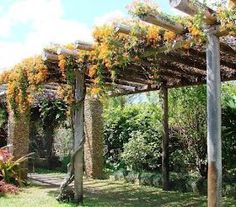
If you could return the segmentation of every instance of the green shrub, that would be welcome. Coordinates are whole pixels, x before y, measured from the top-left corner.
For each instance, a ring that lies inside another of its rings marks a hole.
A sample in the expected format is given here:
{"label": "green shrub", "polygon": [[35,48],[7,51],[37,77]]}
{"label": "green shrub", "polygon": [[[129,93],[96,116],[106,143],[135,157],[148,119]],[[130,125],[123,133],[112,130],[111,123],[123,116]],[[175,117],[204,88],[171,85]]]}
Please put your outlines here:
{"label": "green shrub", "polygon": [[113,173],[113,175],[115,180],[125,180],[124,170],[123,172],[123,170],[119,170]]}
{"label": "green shrub", "polygon": [[177,173],[171,172],[170,175],[170,189],[173,190],[179,191],[182,192],[191,192],[192,190],[192,183],[194,182],[195,178],[187,174]]}
{"label": "green shrub", "polygon": [[162,179],[161,174],[157,173],[153,176],[152,184],[153,186],[161,188],[162,186]]}
{"label": "green shrub", "polygon": [[125,177],[126,182],[133,183],[135,183],[139,181],[139,173],[132,171],[128,172],[128,173]]}
{"label": "green shrub", "polygon": [[153,185],[153,181],[155,174],[153,173],[145,172],[141,174],[139,179],[139,183],[142,185],[152,186]]}
{"label": "green shrub", "polygon": [[154,131],[149,131],[143,132],[143,133],[139,131],[132,133],[131,138],[128,143],[127,142],[124,146],[124,152],[122,153],[122,157],[125,162],[129,168],[133,170],[142,172],[144,170],[148,170],[157,169],[160,167],[161,157],[161,140],[159,134],[153,130]]}
{"label": "green shrub", "polygon": [[223,193],[222,191],[223,196],[231,197],[236,198],[236,183],[232,183],[234,184],[224,184],[223,187],[223,191],[222,189]]}
{"label": "green shrub", "polygon": [[105,153],[105,157],[106,161],[112,164],[118,163],[122,160],[121,155],[124,149],[124,145],[129,142],[131,138],[133,133],[141,132],[142,133],[144,132],[149,133],[150,137],[155,136],[155,137],[160,135],[157,129],[161,124],[158,124],[160,113],[160,108],[158,107],[153,108],[149,105],[140,104],[138,105],[130,105],[123,107],[109,107],[104,109],[104,115],[103,113],[104,121],[104,135]]}

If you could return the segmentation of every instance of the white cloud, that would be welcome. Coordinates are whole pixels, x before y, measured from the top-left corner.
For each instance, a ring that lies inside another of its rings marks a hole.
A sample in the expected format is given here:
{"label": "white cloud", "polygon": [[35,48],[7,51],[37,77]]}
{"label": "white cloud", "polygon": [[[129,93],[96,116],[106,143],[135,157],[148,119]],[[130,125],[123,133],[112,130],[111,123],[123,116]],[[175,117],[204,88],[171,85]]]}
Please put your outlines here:
{"label": "white cloud", "polygon": [[[6,11],[4,15],[0,16],[0,22],[1,28],[0,33],[0,70],[11,67],[25,58],[31,56],[41,53],[43,48],[53,43],[65,44],[77,40],[82,40],[90,42],[93,41],[90,28],[85,24],[74,20],[67,20],[63,17],[64,13],[61,2],[61,0],[39,0],[35,1],[31,0],[16,0],[10,7],[8,11]],[[30,25],[30,30],[25,36],[24,40],[14,42],[4,41],[1,37],[5,38],[11,35],[13,27],[21,25]],[[94,17],[94,24],[98,26],[124,17],[123,12],[116,10],[99,17]]]}
{"label": "white cloud", "polygon": [[120,11],[119,10],[115,10],[115,11],[110,12],[102,16],[98,17],[95,18],[94,22],[96,26],[102,25],[104,24],[108,24],[112,23],[117,20],[122,19],[124,18],[124,14]]}
{"label": "white cloud", "polygon": [[11,30],[14,25],[28,23],[32,26],[32,30],[28,33],[24,41],[18,42],[10,42],[0,41],[0,68],[8,68],[12,66],[18,62],[22,59],[32,55],[39,54],[41,53],[42,49],[51,43],[58,43],[65,44],[63,43],[73,42],[78,39],[88,41],[92,41],[91,32],[88,26],[79,22],[75,21],[67,20],[63,18],[63,9],[60,0],[39,0],[35,1],[29,0],[19,0],[12,4],[10,8],[4,16],[0,17],[0,24],[1,26],[0,37],[6,37],[11,34]]}

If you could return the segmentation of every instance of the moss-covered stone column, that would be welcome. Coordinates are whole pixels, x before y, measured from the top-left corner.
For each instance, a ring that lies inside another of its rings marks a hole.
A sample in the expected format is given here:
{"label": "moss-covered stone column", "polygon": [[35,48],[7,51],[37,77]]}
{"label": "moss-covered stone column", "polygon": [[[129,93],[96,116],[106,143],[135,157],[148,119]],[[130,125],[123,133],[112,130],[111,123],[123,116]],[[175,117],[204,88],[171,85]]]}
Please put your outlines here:
{"label": "moss-covered stone column", "polygon": [[[28,154],[29,152],[29,112],[20,115],[20,117],[15,117],[13,113],[14,112],[9,112],[8,123],[8,140],[7,138],[8,145],[11,145],[10,150],[11,151],[13,155],[15,160],[19,158]],[[26,178],[27,172],[27,162],[26,162],[22,164],[22,167],[25,168],[25,169],[22,176]]]}
{"label": "moss-covered stone column", "polygon": [[84,157],[85,159],[85,169],[87,176],[91,177],[92,178],[98,178],[98,179],[103,177],[103,121],[102,114],[103,110],[101,102],[96,98],[94,97],[88,97],[87,95],[85,102],[85,136],[86,138],[84,151],[85,155]]}

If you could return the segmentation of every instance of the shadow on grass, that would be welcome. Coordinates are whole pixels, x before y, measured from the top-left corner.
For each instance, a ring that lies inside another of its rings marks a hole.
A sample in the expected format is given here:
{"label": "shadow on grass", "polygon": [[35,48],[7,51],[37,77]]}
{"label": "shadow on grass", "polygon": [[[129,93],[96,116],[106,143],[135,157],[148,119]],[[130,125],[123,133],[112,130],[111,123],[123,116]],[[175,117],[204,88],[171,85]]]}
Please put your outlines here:
{"label": "shadow on grass", "polygon": [[[133,206],[137,207],[166,206],[185,206],[194,207],[205,206],[206,201],[204,197],[198,197],[188,193],[169,192],[165,192],[157,188],[144,187],[123,183],[118,182],[100,181],[90,181],[85,183],[85,191],[84,206],[92,207],[97,206],[116,206],[129,207]],[[52,190],[48,191],[48,195],[54,197],[58,195],[58,189]],[[75,204],[70,203],[72,207]]]}
{"label": "shadow on grass", "polygon": [[[156,207],[176,207],[174,206],[183,207],[203,207],[207,206],[206,200],[206,196],[199,196],[192,193],[183,193],[172,191],[167,192],[162,190],[158,188],[141,186],[120,182],[105,180],[88,180],[86,179],[84,183],[84,206],[89,207],[110,207],[108,206],[117,207]],[[48,196],[55,198],[59,193],[58,189],[59,189],[58,185],[52,185],[39,185],[36,187],[43,189],[48,189],[47,192]],[[236,200],[230,199],[224,199],[223,206],[230,207],[236,207]],[[71,207],[77,206],[76,204],[68,202],[66,206]]]}

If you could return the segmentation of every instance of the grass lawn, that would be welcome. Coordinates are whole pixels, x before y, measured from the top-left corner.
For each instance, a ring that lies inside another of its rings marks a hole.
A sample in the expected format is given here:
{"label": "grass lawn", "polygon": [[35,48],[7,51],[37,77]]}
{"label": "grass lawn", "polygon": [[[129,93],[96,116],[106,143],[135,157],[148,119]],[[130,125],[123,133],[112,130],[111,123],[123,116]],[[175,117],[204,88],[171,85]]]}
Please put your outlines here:
{"label": "grass lawn", "polygon": [[[197,207],[206,206],[206,197],[200,197],[196,195],[189,193],[169,192],[165,192],[157,188],[141,186],[120,182],[108,180],[90,180],[86,179],[84,183],[85,185],[85,191],[84,206],[91,207],[95,206],[102,207],[129,207],[133,206],[138,207],[147,207],[152,206],[159,207]],[[34,185],[23,189],[19,194],[20,195],[15,195],[0,197],[0,207],[73,207],[77,205],[70,203],[58,203],[55,198],[58,188],[54,186]],[[236,207],[236,200],[224,198],[223,206]]]}

